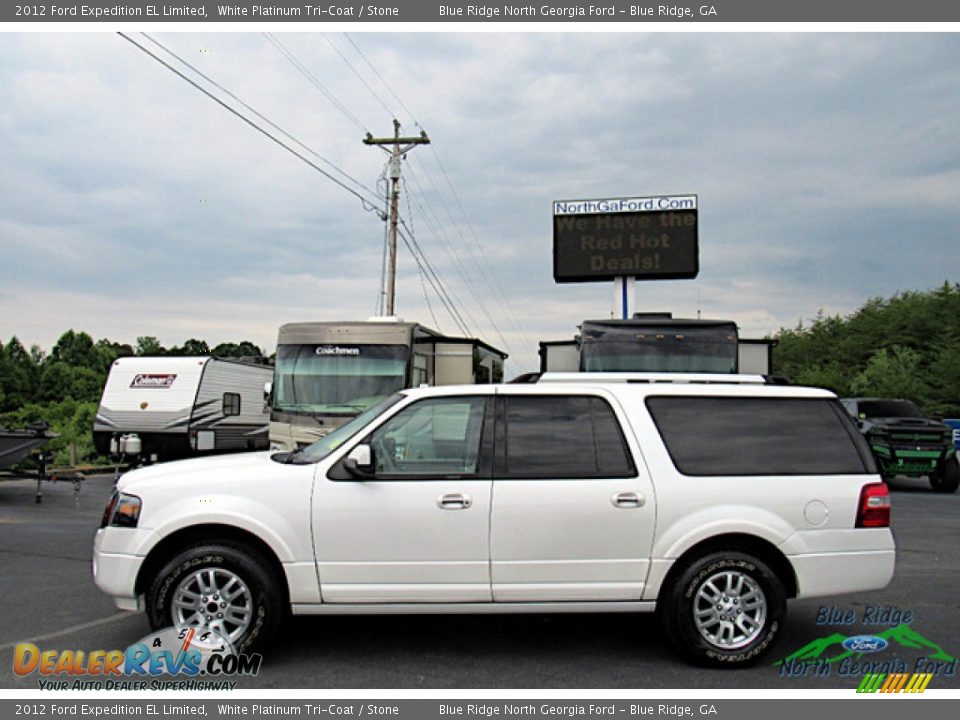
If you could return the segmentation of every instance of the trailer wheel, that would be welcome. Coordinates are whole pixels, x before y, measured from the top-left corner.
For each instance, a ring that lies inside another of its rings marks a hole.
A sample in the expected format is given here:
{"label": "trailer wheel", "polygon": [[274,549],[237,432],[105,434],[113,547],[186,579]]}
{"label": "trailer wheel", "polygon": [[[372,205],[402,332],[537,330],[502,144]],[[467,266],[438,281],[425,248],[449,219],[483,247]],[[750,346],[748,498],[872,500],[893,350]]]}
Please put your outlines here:
{"label": "trailer wheel", "polygon": [[183,550],[161,569],[152,582],[147,595],[147,611],[151,627],[156,630],[172,626],[212,629],[231,642],[236,652],[248,652],[266,645],[279,627],[284,615],[282,600],[275,589],[280,584],[257,553],[245,547],[222,544],[209,544]]}

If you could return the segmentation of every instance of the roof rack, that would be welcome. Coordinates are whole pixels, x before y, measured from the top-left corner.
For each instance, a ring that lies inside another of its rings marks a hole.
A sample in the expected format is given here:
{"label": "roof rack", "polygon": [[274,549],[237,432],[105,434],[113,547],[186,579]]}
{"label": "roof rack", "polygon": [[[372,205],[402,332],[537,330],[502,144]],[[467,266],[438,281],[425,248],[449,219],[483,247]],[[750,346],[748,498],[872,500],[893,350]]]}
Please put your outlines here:
{"label": "roof rack", "polygon": [[538,382],[543,383],[555,382],[560,383],[663,383],[688,384],[767,384],[768,380],[764,375],[744,374],[675,373],[635,372],[548,372],[542,374]]}

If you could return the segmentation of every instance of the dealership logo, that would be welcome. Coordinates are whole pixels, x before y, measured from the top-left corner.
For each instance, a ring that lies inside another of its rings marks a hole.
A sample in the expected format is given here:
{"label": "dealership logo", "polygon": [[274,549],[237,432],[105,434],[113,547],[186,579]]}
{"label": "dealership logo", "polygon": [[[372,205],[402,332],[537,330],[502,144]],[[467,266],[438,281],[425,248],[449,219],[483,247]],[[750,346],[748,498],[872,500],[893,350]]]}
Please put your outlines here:
{"label": "dealership logo", "polygon": [[[13,673],[21,678],[37,673],[40,690],[215,690],[235,689],[237,683],[232,677],[257,675],[263,658],[258,654],[237,654],[230,641],[211,629],[191,628],[167,628],[147,636],[123,650],[42,650],[34,643],[19,643],[14,647]],[[160,676],[174,676],[174,680],[159,680]]]}
{"label": "dealership logo", "polygon": [[865,675],[857,689],[857,693],[923,693],[933,678],[933,673],[873,673]]}
{"label": "dealership logo", "polygon": [[815,618],[816,625],[846,627],[859,624],[873,631],[854,633],[829,632],[814,639],[775,663],[781,677],[789,678],[834,676],[859,680],[859,692],[922,692],[929,682],[925,676],[956,677],[957,659],[940,646],[911,627],[915,619],[913,611],[891,606],[866,606],[861,610],[839,608],[834,606],[820,607]]}
{"label": "dealership logo", "polygon": [[889,644],[887,640],[881,637],[865,635],[859,635],[857,636],[849,637],[841,643],[845,649],[855,652],[862,653],[874,653],[884,650]]}
{"label": "dealership logo", "polygon": [[176,374],[137,374],[134,378],[130,386],[132,388],[166,388],[171,387],[177,376]]}

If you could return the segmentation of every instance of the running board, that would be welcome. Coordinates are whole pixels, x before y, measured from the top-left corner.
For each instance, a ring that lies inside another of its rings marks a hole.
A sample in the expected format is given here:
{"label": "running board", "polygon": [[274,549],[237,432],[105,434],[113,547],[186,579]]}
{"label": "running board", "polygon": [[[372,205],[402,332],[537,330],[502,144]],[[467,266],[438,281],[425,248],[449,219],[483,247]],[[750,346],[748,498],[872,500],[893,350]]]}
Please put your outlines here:
{"label": "running board", "polygon": [[357,615],[390,614],[445,614],[562,613],[598,613],[607,612],[630,613],[648,613],[654,611],[656,603],[652,601],[581,601],[579,602],[538,602],[510,603],[504,602],[474,603],[389,603],[377,604],[365,603],[361,604],[345,603],[295,603],[291,605],[293,614],[300,615]]}

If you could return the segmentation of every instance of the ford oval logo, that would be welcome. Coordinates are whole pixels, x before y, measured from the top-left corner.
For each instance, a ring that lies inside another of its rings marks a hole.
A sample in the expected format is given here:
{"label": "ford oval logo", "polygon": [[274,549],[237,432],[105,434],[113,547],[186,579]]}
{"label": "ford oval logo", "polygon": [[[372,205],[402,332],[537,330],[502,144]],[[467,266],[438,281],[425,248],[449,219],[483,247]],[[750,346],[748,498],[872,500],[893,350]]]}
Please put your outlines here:
{"label": "ford oval logo", "polygon": [[872,653],[884,650],[888,645],[888,641],[882,638],[874,636],[862,635],[850,637],[843,641],[843,647],[850,651],[862,653]]}

